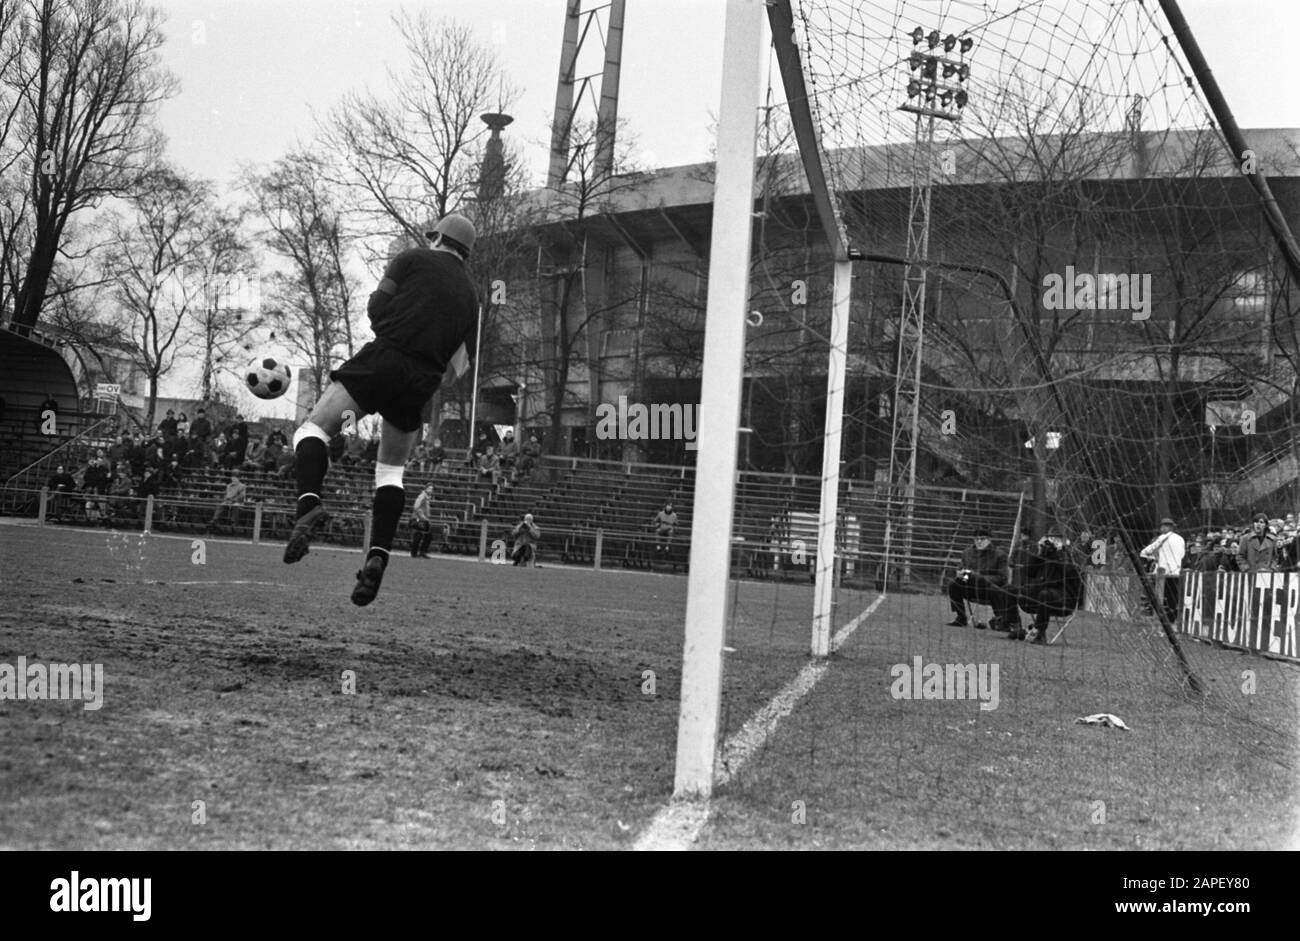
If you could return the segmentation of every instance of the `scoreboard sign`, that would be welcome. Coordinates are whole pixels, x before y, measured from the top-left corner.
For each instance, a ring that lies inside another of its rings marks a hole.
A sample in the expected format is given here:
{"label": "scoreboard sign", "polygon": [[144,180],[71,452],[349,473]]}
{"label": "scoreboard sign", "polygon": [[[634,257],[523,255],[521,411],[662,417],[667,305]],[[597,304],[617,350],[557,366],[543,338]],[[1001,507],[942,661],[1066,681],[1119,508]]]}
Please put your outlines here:
{"label": "scoreboard sign", "polygon": [[1297,660],[1297,613],[1300,608],[1300,573],[1217,573],[1185,572],[1182,581],[1183,596],[1178,628],[1190,636]]}

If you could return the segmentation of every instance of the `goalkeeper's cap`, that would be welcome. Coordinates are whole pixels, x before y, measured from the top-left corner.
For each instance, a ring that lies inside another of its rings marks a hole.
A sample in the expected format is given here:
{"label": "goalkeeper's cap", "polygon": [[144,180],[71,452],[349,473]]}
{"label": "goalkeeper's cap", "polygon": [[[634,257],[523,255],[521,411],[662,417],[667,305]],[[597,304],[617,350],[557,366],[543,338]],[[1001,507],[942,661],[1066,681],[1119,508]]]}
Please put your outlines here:
{"label": "goalkeeper's cap", "polygon": [[452,243],[452,247],[460,249],[464,255],[468,255],[472,249],[476,239],[476,231],[472,222],[462,214],[452,213],[445,216],[427,229],[425,233],[426,237],[432,240],[441,235],[445,242]]}
{"label": "goalkeeper's cap", "polygon": [[973,533],[973,537],[977,539],[980,538],[990,538],[990,533],[988,527],[976,527]]}

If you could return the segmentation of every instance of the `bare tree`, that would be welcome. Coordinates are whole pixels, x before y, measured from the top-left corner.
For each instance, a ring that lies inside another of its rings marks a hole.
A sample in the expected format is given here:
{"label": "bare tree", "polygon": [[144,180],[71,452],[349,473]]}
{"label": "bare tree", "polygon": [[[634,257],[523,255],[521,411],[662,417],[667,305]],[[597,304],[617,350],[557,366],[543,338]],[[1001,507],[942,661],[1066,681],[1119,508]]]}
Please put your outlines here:
{"label": "bare tree", "polygon": [[505,110],[518,93],[505,80],[490,50],[475,40],[469,27],[449,21],[435,21],[425,10],[413,15],[402,11],[394,19],[406,45],[407,61],[403,70],[390,73],[391,90],[383,97],[369,92],[349,94],[321,123],[321,139],[339,172],[330,177],[347,192],[347,208],[357,215],[359,225],[366,230],[384,230],[421,240],[425,225],[474,198],[483,141],[489,133],[478,117],[485,112]]}
{"label": "bare tree", "polygon": [[69,221],[80,210],[109,197],[129,195],[141,175],[158,162],[162,138],[151,122],[159,103],[176,92],[175,78],[160,66],[161,12],[136,0],[31,0],[20,6],[12,0],[0,1],[0,168],[6,183],[0,186],[0,307],[17,326],[31,328],[38,322]]}
{"label": "bare tree", "polygon": [[249,196],[251,212],[262,227],[259,237],[265,248],[284,262],[287,270],[274,272],[267,281],[267,297],[263,303],[264,322],[305,360],[317,395],[323,390],[328,373],[335,359],[354,354],[353,324],[357,287],[346,272],[354,241],[327,175],[325,159],[315,154],[300,150],[278,160],[264,173],[249,168],[242,175],[241,186]]}
{"label": "bare tree", "polygon": [[260,290],[257,286],[257,268],[250,243],[243,234],[246,214],[245,210],[217,210],[202,221],[204,249],[198,259],[196,268],[186,271],[187,278],[195,282],[200,299],[192,318],[193,338],[201,359],[200,398],[205,401],[213,401],[218,372],[261,321]]}
{"label": "bare tree", "polygon": [[202,302],[202,287],[185,273],[201,267],[205,246],[202,222],[212,209],[211,186],[164,165],[143,175],[139,191],[132,197],[130,218],[111,215],[108,227],[113,236],[102,265],[117,306],[116,325],[129,342],[132,360],[148,383],[145,425],[152,428],[160,377],[170,371],[178,354],[185,350],[192,314]]}

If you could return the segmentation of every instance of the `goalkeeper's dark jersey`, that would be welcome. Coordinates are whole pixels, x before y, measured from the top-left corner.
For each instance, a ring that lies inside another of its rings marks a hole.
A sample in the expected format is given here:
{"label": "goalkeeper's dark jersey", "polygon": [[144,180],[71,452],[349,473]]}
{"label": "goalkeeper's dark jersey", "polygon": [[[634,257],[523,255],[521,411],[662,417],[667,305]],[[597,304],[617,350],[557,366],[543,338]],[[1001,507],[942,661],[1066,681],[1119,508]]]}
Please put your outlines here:
{"label": "goalkeeper's dark jersey", "polygon": [[477,294],[462,261],[451,253],[424,248],[413,248],[400,253],[388,264],[384,277],[396,283],[396,293],[390,296],[378,291],[371,295],[368,312],[379,345],[395,349],[435,367],[439,373],[444,372],[451,358],[463,342],[470,357],[474,355],[478,310]]}

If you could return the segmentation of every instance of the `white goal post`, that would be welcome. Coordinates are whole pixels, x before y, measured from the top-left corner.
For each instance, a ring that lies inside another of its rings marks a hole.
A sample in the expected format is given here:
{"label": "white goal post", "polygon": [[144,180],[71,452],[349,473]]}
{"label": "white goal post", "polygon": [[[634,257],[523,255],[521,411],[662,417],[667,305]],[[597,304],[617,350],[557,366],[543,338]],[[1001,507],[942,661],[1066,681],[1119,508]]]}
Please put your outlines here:
{"label": "white goal post", "polygon": [[802,86],[802,74],[787,25],[791,20],[790,0],[728,0],[726,17],[702,375],[700,432],[694,500],[674,792],[678,798],[708,798],[712,791],[718,742],[725,634],[729,610],[731,554],[752,239],[757,138],[769,41],[768,16],[773,30],[785,33],[776,44],[787,95],[798,102],[792,110],[804,163],[835,260],[827,404],[811,648],[814,656],[828,656],[832,625],[837,509],[852,266],[822,173],[820,154]]}

